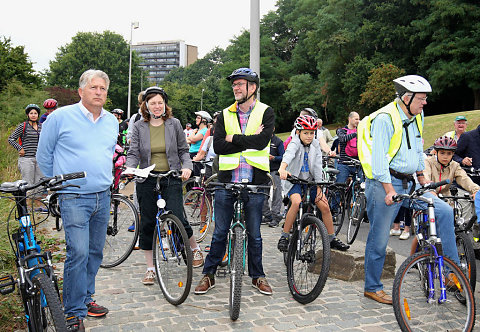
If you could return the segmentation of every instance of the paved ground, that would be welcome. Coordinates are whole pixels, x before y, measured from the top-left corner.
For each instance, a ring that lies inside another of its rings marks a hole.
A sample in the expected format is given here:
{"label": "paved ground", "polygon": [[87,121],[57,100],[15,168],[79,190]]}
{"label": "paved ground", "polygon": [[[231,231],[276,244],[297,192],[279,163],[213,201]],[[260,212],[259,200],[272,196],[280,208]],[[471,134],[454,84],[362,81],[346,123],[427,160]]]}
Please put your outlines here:
{"label": "paved ground", "polygon": [[[317,300],[307,305],[298,304],[291,296],[286,282],[286,273],[281,254],[275,249],[280,230],[262,226],[262,232],[264,240],[264,270],[275,294],[271,296],[262,295],[250,285],[250,279],[245,276],[240,316],[236,323],[230,320],[228,312],[228,301],[229,283],[227,278],[216,277],[216,287],[204,296],[193,295],[193,289],[201,278],[201,269],[194,269],[194,278],[191,294],[183,304],[177,307],[170,304],[165,300],[158,285],[145,286],[140,282],[146,269],[142,253],[135,250],[130,257],[118,267],[109,269],[100,269],[97,278],[97,289],[95,298],[99,304],[107,306],[111,311],[106,318],[100,319],[89,318],[84,322],[89,332],[120,331],[223,331],[367,331],[374,332],[399,330],[392,307],[379,304],[363,297],[363,281],[347,282],[329,278],[323,291]],[[386,290],[391,293],[393,278],[384,280]],[[57,234],[62,237],[63,232]]]}

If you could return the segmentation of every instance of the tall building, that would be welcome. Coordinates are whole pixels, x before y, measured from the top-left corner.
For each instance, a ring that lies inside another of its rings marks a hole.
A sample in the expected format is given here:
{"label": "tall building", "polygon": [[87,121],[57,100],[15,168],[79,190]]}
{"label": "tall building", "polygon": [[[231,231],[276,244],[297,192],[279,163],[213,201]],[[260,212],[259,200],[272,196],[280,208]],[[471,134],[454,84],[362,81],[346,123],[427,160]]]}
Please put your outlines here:
{"label": "tall building", "polygon": [[165,76],[173,69],[179,67],[185,67],[195,62],[198,57],[198,50],[197,46],[186,45],[183,40],[174,40],[172,41],[142,42],[131,46],[132,48],[142,59],[139,66],[148,74],[146,78],[150,83],[157,84],[163,81]]}

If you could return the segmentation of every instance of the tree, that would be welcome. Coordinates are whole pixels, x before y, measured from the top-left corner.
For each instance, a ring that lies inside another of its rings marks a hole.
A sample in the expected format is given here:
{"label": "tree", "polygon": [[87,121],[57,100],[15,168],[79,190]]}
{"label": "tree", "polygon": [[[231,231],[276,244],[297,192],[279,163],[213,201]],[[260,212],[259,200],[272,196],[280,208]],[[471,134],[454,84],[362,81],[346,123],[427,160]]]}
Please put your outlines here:
{"label": "tree", "polygon": [[41,82],[40,77],[34,72],[31,61],[30,61],[28,56],[24,51],[24,46],[12,47],[10,38],[3,37],[0,41],[0,92],[5,88],[10,81],[14,79],[18,82],[35,87],[39,87]]}
{"label": "tree", "polygon": [[[78,81],[82,73],[89,69],[98,69],[107,73],[110,79],[110,84],[108,96],[111,103],[111,108],[116,108],[127,109],[128,84],[129,64],[129,44],[125,41],[121,35],[108,31],[102,33],[80,32],[74,36],[71,43],[61,47],[56,56],[55,60],[50,62],[50,69],[47,75],[47,83],[51,86],[59,86],[69,89],[78,89]],[[131,101],[132,109],[135,109],[137,92],[140,91],[141,70],[139,66],[139,58],[133,51],[132,58],[132,95]]]}

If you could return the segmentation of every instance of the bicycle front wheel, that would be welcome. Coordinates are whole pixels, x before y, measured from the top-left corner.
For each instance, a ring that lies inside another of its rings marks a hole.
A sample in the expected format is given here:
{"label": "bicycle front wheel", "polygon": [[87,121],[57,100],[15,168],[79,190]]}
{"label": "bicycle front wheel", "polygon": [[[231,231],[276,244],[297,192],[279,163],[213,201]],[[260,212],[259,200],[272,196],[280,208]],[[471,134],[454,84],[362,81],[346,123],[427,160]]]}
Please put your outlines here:
{"label": "bicycle front wheel", "polygon": [[476,266],[475,255],[472,243],[466,233],[462,232],[458,232],[456,235],[456,241],[457,249],[460,261],[460,266],[459,266],[465,275],[469,280],[473,292],[475,291],[476,279]]}
{"label": "bicycle front wheel", "polygon": [[120,264],[128,258],[134,247],[138,238],[139,230],[139,218],[137,210],[131,201],[126,197],[119,195],[113,195],[111,203],[110,219],[107,228],[107,232],[106,239],[103,251],[103,258],[101,267],[106,268],[114,267]]}
{"label": "bicycle front wheel", "polygon": [[234,321],[238,319],[240,310],[242,286],[242,280],[244,269],[244,232],[242,227],[238,226],[233,228],[233,233],[231,237],[230,262],[230,287],[229,308],[230,318]]}
{"label": "bicycle front wheel", "polygon": [[36,331],[66,331],[66,323],[61,303],[52,281],[44,273],[39,273],[33,277],[32,281],[34,289],[32,310],[31,317]]}
{"label": "bicycle front wheel", "polygon": [[207,195],[204,191],[200,190],[190,190],[184,197],[183,205],[186,217],[193,231],[193,235],[195,236],[197,243],[199,243],[203,241],[207,235],[212,219],[212,208],[211,203]]}
{"label": "bicycle front wheel", "polygon": [[287,264],[287,278],[290,291],[294,299],[298,302],[304,304],[312,302],[319,296],[325,285],[330,267],[330,244],[328,240],[328,234],[325,226],[319,219],[312,216],[307,216],[301,220],[301,226],[300,231],[296,230],[292,236],[288,251]]}
{"label": "bicycle front wheel", "polygon": [[332,216],[333,220],[333,224],[335,231],[335,235],[338,235],[343,225],[344,220],[346,212],[346,202],[350,203],[350,198],[348,198],[348,192],[345,196],[344,189],[333,187],[328,189],[327,195],[327,199],[329,203]]}
{"label": "bicycle front wheel", "polygon": [[193,267],[193,256],[184,226],[178,218],[171,214],[161,215],[160,219],[155,227],[153,247],[153,260],[156,271],[157,280],[164,295],[167,301],[174,305],[178,305],[184,302],[190,291],[192,281]]}
{"label": "bicycle front wheel", "polygon": [[366,199],[363,193],[359,193],[356,198],[355,202],[353,204],[352,209],[348,209],[348,215],[347,238],[347,242],[350,246],[354,242],[358,233],[361,224],[364,218],[366,211]]}
{"label": "bicycle front wheel", "polygon": [[474,297],[469,282],[456,264],[448,258],[444,257],[443,277],[447,289],[446,294],[446,299],[441,299],[441,291],[439,281],[439,268],[435,258],[428,253],[420,252],[407,258],[396,273],[393,288],[393,305],[396,318],[402,331],[472,331],[475,317],[475,308]]}

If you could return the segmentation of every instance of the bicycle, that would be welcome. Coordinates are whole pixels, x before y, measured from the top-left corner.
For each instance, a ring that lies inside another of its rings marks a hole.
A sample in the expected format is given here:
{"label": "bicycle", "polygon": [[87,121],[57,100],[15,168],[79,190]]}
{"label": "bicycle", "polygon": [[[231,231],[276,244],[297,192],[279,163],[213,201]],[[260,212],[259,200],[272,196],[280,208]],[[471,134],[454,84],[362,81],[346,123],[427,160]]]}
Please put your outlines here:
{"label": "bicycle", "polygon": [[[466,277],[470,280],[470,284],[473,292],[475,291],[476,281],[476,260],[473,245],[468,235],[474,223],[478,219],[475,213],[467,220],[465,220],[460,202],[461,201],[465,201],[473,207],[474,201],[467,192],[462,196],[458,196],[458,189],[454,187],[449,188],[453,196],[446,196],[439,194],[438,197],[446,201],[453,201],[453,206],[455,225],[455,231],[456,241],[460,262],[459,266],[462,270]],[[474,213],[476,209],[472,209]]]}
{"label": "bicycle", "polygon": [[[155,221],[156,221],[153,240],[153,261],[155,268],[157,280],[163,294],[168,302],[174,305],[178,305],[184,302],[190,292],[193,275],[193,257],[186,231],[181,221],[169,211],[165,209],[166,205],[166,201],[161,197],[161,179],[172,177],[180,178],[181,173],[175,170],[171,170],[165,173],[150,172],[156,165],[152,165],[143,172],[134,169],[133,174],[140,178],[145,178],[149,176],[156,178],[156,182],[157,202],[158,210]],[[127,169],[125,175],[131,170]]]}
{"label": "bicycle", "polygon": [[324,224],[315,214],[316,206],[310,202],[310,188],[318,186],[336,186],[331,182],[322,182],[318,183],[300,179],[297,177],[290,175],[286,179],[294,184],[299,184],[306,187],[305,191],[304,198],[300,204],[297,216],[292,227],[293,233],[290,239],[286,256],[287,274],[287,280],[290,292],[296,301],[303,304],[307,304],[315,300],[321,293],[325,285],[329,270],[330,264],[330,244],[327,230]]}
{"label": "bicycle", "polygon": [[[217,176],[216,174],[211,175],[207,180],[206,175],[206,170],[205,167],[200,170],[200,176],[193,183],[199,183],[198,187],[194,184],[193,188],[184,195],[183,203],[185,215],[191,226],[197,243],[202,242],[208,234],[209,228],[213,220],[213,197],[206,189],[210,182],[214,180]],[[201,162],[204,164],[208,162]]]}
{"label": "bicycle", "polygon": [[412,206],[414,200],[418,200],[427,204],[427,212],[419,217],[413,220],[419,245],[419,251],[405,260],[396,273],[393,286],[393,304],[395,316],[402,331],[420,330],[425,331],[472,331],[475,322],[475,301],[470,284],[460,268],[450,258],[443,256],[443,252],[441,240],[437,235],[433,199],[422,196],[427,190],[431,190],[449,182],[448,180],[440,182],[428,184],[416,190],[411,194],[403,194],[395,196],[393,201],[400,201],[404,199],[409,199]]}
{"label": "bicycle", "polygon": [[209,191],[213,191],[220,187],[231,191],[236,199],[234,206],[234,211],[228,235],[227,248],[227,272],[230,276],[229,314],[232,321],[236,321],[239,317],[241,301],[242,281],[243,275],[245,271],[246,261],[246,248],[247,242],[244,205],[244,195],[248,193],[262,194],[268,196],[263,190],[269,190],[271,185],[253,185],[245,183],[234,183],[210,182]]}
{"label": "bicycle", "polygon": [[358,176],[358,173],[355,174],[357,178],[354,183],[352,187],[353,192],[351,197],[352,201],[351,208],[347,210],[348,221],[347,232],[347,242],[350,246],[355,240],[362,222],[364,222],[367,217],[366,207],[365,182],[361,182]]}
{"label": "bicycle", "polygon": [[[87,175],[83,172],[74,173],[42,178],[39,182],[31,185],[22,180],[11,182],[5,182],[0,185],[0,192],[11,194],[15,203],[7,220],[7,232],[11,248],[15,255],[18,276],[16,280],[10,275],[0,277],[0,293],[4,295],[12,293],[17,285],[22,299],[28,330],[33,332],[49,330],[62,331],[67,330],[62,304],[60,298],[57,278],[54,273],[52,262],[52,255],[50,251],[42,251],[40,244],[36,239],[35,232],[36,225],[32,224],[27,207],[27,191],[40,187],[55,191],[71,187],[79,187],[72,184],[62,184],[66,181],[82,178]],[[10,218],[16,207],[16,219],[19,223],[19,228],[10,234]]]}

